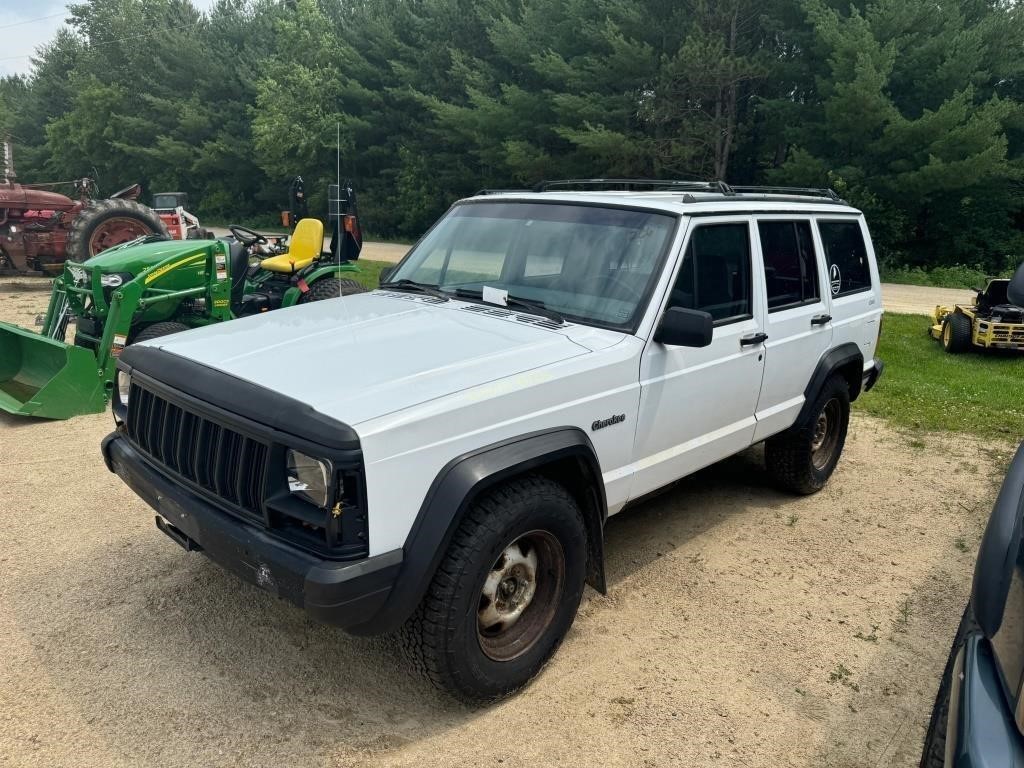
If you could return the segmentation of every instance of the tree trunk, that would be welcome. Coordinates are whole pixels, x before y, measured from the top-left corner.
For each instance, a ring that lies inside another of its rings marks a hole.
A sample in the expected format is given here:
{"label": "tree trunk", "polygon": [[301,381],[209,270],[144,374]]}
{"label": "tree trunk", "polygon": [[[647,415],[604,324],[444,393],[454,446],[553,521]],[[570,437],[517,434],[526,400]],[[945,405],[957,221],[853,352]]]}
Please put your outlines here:
{"label": "tree trunk", "polygon": [[[725,107],[725,125],[720,128],[721,132],[719,138],[715,144],[715,159],[714,164],[715,178],[724,181],[727,174],[733,139],[736,128],[738,89],[738,74],[732,69],[727,75],[728,83],[725,88],[727,95],[727,103]],[[738,7],[733,9],[730,23],[728,51],[730,63],[735,64],[737,41]],[[718,105],[716,103],[716,124],[721,125],[721,105],[723,90],[720,88]]]}

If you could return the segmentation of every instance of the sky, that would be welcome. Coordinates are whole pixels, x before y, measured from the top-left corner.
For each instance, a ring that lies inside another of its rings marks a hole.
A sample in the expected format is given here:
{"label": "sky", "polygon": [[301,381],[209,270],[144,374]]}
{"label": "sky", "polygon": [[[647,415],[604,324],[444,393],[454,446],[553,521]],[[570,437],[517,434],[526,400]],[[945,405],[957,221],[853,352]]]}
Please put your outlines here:
{"label": "sky", "polygon": [[[35,53],[36,49],[50,40],[64,23],[66,6],[70,0],[0,0],[0,33],[4,42],[0,47],[0,76],[11,74],[27,74],[31,67],[30,56]],[[192,0],[193,5],[202,10],[208,10],[216,0]]]}

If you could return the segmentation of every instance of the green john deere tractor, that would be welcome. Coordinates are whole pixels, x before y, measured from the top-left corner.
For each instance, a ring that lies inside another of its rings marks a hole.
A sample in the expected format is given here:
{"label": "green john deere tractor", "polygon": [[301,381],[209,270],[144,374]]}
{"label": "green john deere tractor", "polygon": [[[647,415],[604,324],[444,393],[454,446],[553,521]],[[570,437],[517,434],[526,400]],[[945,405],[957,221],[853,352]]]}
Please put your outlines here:
{"label": "green john deere tractor", "polygon": [[[323,253],[323,224],[315,219],[300,220],[285,246],[247,228],[231,225],[232,238],[209,240],[173,240],[151,235],[108,250],[82,263],[66,262],[62,276],[56,278],[41,334],[0,322],[0,409],[13,414],[60,419],[104,410],[112,392],[117,358],[125,345],[196,327],[303,303],[361,292],[365,289],[347,276],[359,269],[352,263],[361,248],[361,236],[355,214],[340,216],[333,253]],[[64,341],[71,317],[77,318],[73,344]]]}

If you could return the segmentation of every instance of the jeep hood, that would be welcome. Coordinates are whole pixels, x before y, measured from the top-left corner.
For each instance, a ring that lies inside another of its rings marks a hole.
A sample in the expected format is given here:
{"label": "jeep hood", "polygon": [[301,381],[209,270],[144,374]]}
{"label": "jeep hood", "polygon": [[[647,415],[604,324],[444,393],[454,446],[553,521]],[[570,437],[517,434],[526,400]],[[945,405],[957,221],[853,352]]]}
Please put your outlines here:
{"label": "jeep hood", "polygon": [[436,305],[371,293],[311,303],[179,333],[144,343],[306,403],[320,413],[352,425],[512,375],[587,353],[589,349],[569,339],[564,332],[466,310],[473,305],[454,300]]}

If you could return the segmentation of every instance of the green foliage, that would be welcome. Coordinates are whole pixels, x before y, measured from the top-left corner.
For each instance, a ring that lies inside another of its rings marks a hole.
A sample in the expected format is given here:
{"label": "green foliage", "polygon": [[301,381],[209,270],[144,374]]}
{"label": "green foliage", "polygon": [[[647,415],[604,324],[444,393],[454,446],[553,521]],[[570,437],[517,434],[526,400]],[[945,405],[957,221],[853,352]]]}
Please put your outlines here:
{"label": "green foliage", "polygon": [[1024,433],[1024,403],[1020,395],[1020,384],[1024,377],[1024,355],[975,352],[959,355],[945,353],[940,343],[926,334],[930,321],[926,316],[885,314],[879,357],[886,362],[885,372],[877,387],[854,403],[856,408],[870,414],[884,417],[911,430],[944,430],[973,433],[983,438],[993,438],[1010,441]]}
{"label": "green foliage", "polygon": [[1013,274],[1011,268],[991,274],[979,266],[952,265],[947,267],[941,266],[926,270],[919,267],[881,267],[881,278],[883,282],[902,284],[964,289],[982,289],[992,277],[1009,277]]}
{"label": "green foliage", "polygon": [[894,275],[918,277],[917,269],[972,264],[994,273],[1024,253],[1024,109],[1024,5],[957,0],[941,5],[919,0],[836,3],[829,0],[374,0],[220,0],[204,15],[187,0],[85,0],[71,7],[71,23],[37,53],[30,76],[0,78],[0,131],[13,136],[20,179],[49,182],[94,174],[105,193],[139,181],[150,191],[184,190],[201,216],[223,220],[276,220],[292,176],[305,177],[313,213],[325,214],[326,187],[338,174],[335,150],[340,138],[342,176],[354,179],[366,228],[386,237],[416,238],[455,199],[485,187],[524,187],[544,178],[614,176],[723,178],[729,182],[830,186],[867,213],[878,251]]}

